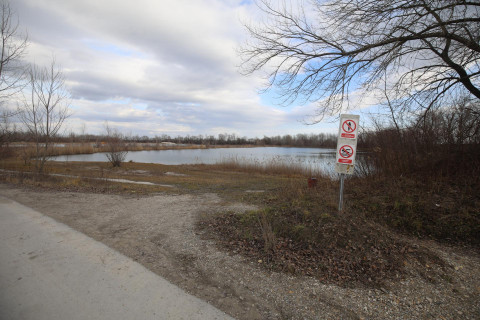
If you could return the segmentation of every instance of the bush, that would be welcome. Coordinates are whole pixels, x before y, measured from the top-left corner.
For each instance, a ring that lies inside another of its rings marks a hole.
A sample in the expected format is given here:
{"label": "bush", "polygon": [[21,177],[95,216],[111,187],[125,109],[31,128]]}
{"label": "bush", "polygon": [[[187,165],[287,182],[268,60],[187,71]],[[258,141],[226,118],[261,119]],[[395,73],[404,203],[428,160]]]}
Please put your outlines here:
{"label": "bush", "polygon": [[444,110],[427,112],[413,120],[405,128],[389,127],[379,127],[374,131],[368,132],[360,136],[359,146],[370,150],[372,154],[364,161],[369,161],[368,165],[375,168],[374,174],[382,174],[392,176],[399,176],[412,173],[416,175],[421,179],[436,179],[440,177],[451,177],[456,179],[460,176],[468,176],[472,183],[472,178],[477,181],[480,174],[480,104],[465,99],[458,102],[456,106]]}
{"label": "bush", "polygon": [[107,133],[106,140],[106,148],[107,152],[106,155],[108,160],[112,165],[114,167],[120,167],[122,162],[124,161],[128,152],[124,137],[117,129],[110,128],[107,122],[105,126]]}

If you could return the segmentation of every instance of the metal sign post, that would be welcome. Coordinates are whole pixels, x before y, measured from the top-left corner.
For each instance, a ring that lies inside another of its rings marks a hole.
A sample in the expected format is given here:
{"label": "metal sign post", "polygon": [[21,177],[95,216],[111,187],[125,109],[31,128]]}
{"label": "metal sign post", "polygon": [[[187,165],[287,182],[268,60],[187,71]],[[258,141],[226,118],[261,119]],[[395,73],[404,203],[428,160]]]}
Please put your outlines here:
{"label": "metal sign post", "polygon": [[354,168],[357,145],[357,141],[359,124],[359,115],[343,114],[340,117],[339,131],[337,143],[337,147],[335,167],[335,171],[340,174],[340,184],[339,207],[339,212],[341,212],[343,208],[343,195],[345,174],[353,174]]}
{"label": "metal sign post", "polygon": [[343,204],[343,198],[344,180],[345,175],[346,174],[342,173],[340,175],[340,188],[339,205],[339,212],[343,211],[342,210]]}

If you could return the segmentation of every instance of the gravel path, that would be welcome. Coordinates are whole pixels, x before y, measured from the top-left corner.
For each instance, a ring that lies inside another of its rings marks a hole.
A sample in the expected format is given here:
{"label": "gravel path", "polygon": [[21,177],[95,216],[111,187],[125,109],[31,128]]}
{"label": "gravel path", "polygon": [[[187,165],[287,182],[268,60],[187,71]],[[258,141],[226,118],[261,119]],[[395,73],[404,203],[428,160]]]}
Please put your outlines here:
{"label": "gravel path", "polygon": [[200,215],[213,213],[222,210],[234,210],[239,211],[253,209],[250,205],[225,202],[215,194],[193,195],[158,195],[142,197],[17,189],[0,183],[0,194],[33,208],[99,241],[133,259],[187,291],[239,319],[480,319],[480,254],[464,249],[447,247],[434,242],[416,241],[417,245],[427,247],[444,260],[449,275],[441,278],[426,277],[430,271],[427,267],[422,275],[413,270],[408,277],[389,282],[383,288],[346,288],[325,284],[313,278],[294,276],[265,270],[260,263],[219,249],[215,243],[195,228],[195,223]]}
{"label": "gravel path", "polygon": [[174,285],[118,252],[87,236],[32,209],[4,197],[0,197],[0,319],[45,320],[73,320],[96,319],[108,320],[127,319],[194,319],[201,320],[205,319],[232,320],[226,314],[203,301],[186,293]]}

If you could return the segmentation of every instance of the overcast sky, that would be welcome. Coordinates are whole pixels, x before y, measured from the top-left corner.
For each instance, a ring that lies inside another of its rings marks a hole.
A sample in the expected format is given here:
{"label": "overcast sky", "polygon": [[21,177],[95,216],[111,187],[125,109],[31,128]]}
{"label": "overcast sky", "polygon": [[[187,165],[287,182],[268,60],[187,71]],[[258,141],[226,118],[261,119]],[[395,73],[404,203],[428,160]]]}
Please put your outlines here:
{"label": "overcast sky", "polygon": [[228,133],[249,137],[304,133],[336,132],[338,124],[326,122],[308,126],[301,121],[313,113],[313,106],[279,106],[268,96],[257,93],[264,81],[257,76],[244,77],[238,71],[239,60],[236,50],[247,37],[241,22],[254,19],[255,9],[251,1],[225,0],[11,0],[11,5],[18,15],[22,29],[28,31],[29,46],[27,60],[41,65],[50,63],[53,56],[64,71],[71,97],[73,115],[69,120],[67,132],[73,131],[78,133],[83,125],[88,133],[102,133],[105,121],[127,134],[152,136],[164,134],[175,136]]}

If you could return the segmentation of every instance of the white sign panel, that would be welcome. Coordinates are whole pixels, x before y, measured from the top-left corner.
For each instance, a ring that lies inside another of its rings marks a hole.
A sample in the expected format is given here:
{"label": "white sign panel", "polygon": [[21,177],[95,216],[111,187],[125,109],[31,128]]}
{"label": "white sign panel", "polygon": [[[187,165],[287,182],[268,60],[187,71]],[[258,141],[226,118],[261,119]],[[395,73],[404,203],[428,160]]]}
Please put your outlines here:
{"label": "white sign panel", "polygon": [[[340,134],[339,138],[353,139],[357,139],[358,126],[359,116],[351,115],[342,115],[341,118]],[[348,117],[343,117],[346,116]]]}
{"label": "white sign panel", "polygon": [[354,165],[357,146],[357,142],[359,123],[359,115],[342,114],[340,117],[339,131],[337,145],[336,159],[335,168],[336,172],[340,173],[353,174]]}
{"label": "white sign panel", "polygon": [[346,144],[342,145],[337,146],[337,161],[338,163],[347,164],[352,164],[354,163],[356,146],[352,144]]}

